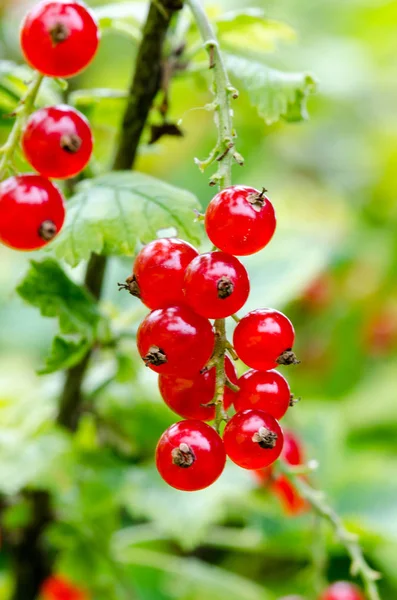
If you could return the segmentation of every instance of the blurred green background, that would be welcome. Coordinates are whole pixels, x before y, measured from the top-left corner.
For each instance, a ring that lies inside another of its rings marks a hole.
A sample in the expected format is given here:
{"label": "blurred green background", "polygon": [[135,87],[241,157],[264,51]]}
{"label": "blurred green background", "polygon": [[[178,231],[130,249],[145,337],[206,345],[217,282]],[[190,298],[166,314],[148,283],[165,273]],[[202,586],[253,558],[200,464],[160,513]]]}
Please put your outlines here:
{"label": "blurred green background", "polygon": [[[246,167],[234,167],[234,182],[266,188],[279,216],[276,237],[266,250],[245,261],[253,281],[248,307],[271,306],[285,311],[295,323],[300,366],[286,371],[294,394],[303,398],[283,421],[303,438],[308,457],[320,460],[315,480],[352,530],[359,533],[369,562],[384,575],[380,585],[382,600],[397,599],[397,376],[397,209],[395,180],[397,168],[397,2],[382,0],[303,0],[251,1],[249,6],[263,8],[265,16],[288,24],[295,32],[268,46],[267,64],[284,71],[310,72],[318,82],[318,92],[308,101],[309,121],[266,125],[243,90],[234,107],[239,150],[245,157]],[[276,599],[291,593],[315,600],[313,559],[326,547],[328,579],[348,578],[349,560],[326,526],[322,527],[310,514],[294,518],[285,515],[280,504],[247,473],[229,465],[223,477],[208,490],[188,495],[167,488],[153,468],[153,451],[159,435],[176,417],[161,403],[154,375],[138,363],[133,340],[125,339],[118,349],[98,352],[86,383],[87,399],[95,398],[93,411],[89,404],[74,438],[52,425],[62,374],[38,375],[57,326],[22,301],[14,289],[26,273],[31,256],[0,247],[0,490],[13,500],[3,517],[3,527],[18,530],[30,516],[19,492],[24,486],[43,487],[53,492],[58,521],[48,532],[48,545],[57,551],[57,569],[88,590],[93,600],[195,600],[199,598],[238,600]],[[137,168],[196,193],[205,208],[213,192],[192,159],[206,156],[216,137],[211,114],[204,110],[187,111],[210,102],[208,74],[199,72],[194,79],[178,78],[171,87],[171,118],[182,121],[185,138],[164,138],[154,146],[143,145]],[[126,90],[136,46],[129,35],[112,31],[105,33],[98,58],[82,76],[71,81],[70,90],[103,87]],[[97,142],[94,170],[106,170],[124,104],[120,98],[84,103],[84,96],[79,107],[91,118]],[[117,282],[128,274],[132,259],[111,259],[102,309],[114,319],[114,330],[133,329],[145,311],[134,299],[117,293]],[[0,58],[21,62],[16,31],[27,4],[18,0],[0,5]],[[7,600],[12,586],[12,571],[6,547],[0,554],[0,598]],[[242,9],[237,1],[226,0],[211,11]],[[0,120],[3,141],[10,126],[5,117]],[[78,281],[83,271],[80,267],[70,273]]]}

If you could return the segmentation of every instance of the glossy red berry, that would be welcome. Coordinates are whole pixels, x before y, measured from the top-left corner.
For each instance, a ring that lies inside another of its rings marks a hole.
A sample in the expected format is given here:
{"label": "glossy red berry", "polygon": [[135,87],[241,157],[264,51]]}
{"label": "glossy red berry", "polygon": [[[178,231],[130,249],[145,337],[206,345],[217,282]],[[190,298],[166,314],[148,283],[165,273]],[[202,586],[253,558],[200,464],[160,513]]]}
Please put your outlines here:
{"label": "glossy red berry", "polygon": [[257,309],[244,316],[238,324],[234,332],[234,347],[240,359],[251,368],[264,371],[272,369],[281,364],[293,364],[297,362],[295,356],[291,350],[294,342],[295,334],[293,325],[285,315],[275,309]]}
{"label": "glossy red berry", "polygon": [[196,257],[187,268],[184,282],[186,302],[199,314],[207,318],[214,319],[224,318],[237,312],[245,303],[248,297],[250,288],[247,271],[237,258],[223,252],[211,252]]}
{"label": "glossy red berry", "polygon": [[224,446],[222,440],[214,429],[201,421],[195,420],[189,420],[176,423],[166,430],[159,440],[156,451],[156,465],[161,477],[171,486],[182,491],[196,491],[207,487],[217,480],[224,468],[226,459]]}
{"label": "glossy red berry", "polygon": [[[215,406],[206,406],[212,402],[215,392],[215,366],[211,369],[200,373],[193,379],[186,379],[163,375],[159,376],[159,386],[160,392],[166,404],[177,414],[186,419],[196,419],[206,421],[212,421],[215,417]],[[225,360],[225,368],[226,374],[232,383],[237,384],[237,377],[236,370],[230,359],[226,355]],[[231,389],[225,387],[223,404],[225,411],[229,408],[233,402],[235,394]]]}
{"label": "glossy red berry", "polygon": [[183,377],[195,376],[206,364],[210,358],[214,347],[214,335],[212,327],[209,321],[193,312],[190,308],[182,306],[174,306],[152,311],[142,322],[137,333],[137,343],[139,352],[145,364],[158,373]]}
{"label": "glossy red berry", "polygon": [[282,450],[283,444],[283,433],[279,424],[276,419],[267,413],[257,410],[245,410],[235,414],[225,427],[223,438],[227,455],[239,466],[246,469],[259,469],[270,465],[278,458]]}
{"label": "glossy red berry", "polygon": [[64,221],[65,211],[63,198],[59,190],[49,181],[39,175],[33,175],[29,174],[10,178],[0,184],[0,242],[14,249],[21,250],[34,250],[44,246],[52,240],[61,229]]}
{"label": "glossy red berry", "polygon": [[270,241],[275,231],[276,223],[274,208],[264,192],[260,192],[254,188],[243,186],[232,186],[218,193],[212,200],[207,209],[205,217],[205,226],[208,237],[216,247],[223,251],[234,255],[241,256],[253,254],[264,248]]}
{"label": "glossy red berry", "polygon": [[53,575],[45,580],[40,591],[41,595],[39,596],[44,600],[88,600],[88,595],[82,590],[65,578],[58,575]]}
{"label": "glossy red berry", "polygon": [[239,392],[235,395],[234,406],[237,411],[249,409],[258,409],[268,413],[278,420],[282,418],[290,405],[291,399],[290,389],[287,380],[279,372],[274,370],[266,371],[257,371],[252,369],[244,373],[238,380]]}
{"label": "glossy red berry", "polygon": [[44,0],[32,8],[25,17],[21,27],[21,45],[24,56],[30,65],[44,75],[52,77],[72,77],[84,69],[93,59],[97,51],[99,43],[99,31],[98,26],[92,14],[83,3],[71,0]]}
{"label": "glossy red berry", "polygon": [[156,309],[170,305],[181,304],[185,303],[183,285],[186,269],[193,259],[198,256],[197,250],[187,242],[174,238],[162,238],[148,243],[138,254],[134,262],[132,275],[128,277],[125,284],[119,284],[120,289],[126,289],[133,295],[139,298],[145,305],[152,309]]}
{"label": "glossy red berry", "polygon": [[28,121],[22,137],[22,146],[27,159],[37,172],[48,178],[63,179],[76,176],[85,168],[92,154],[93,144],[91,129],[87,120],[81,113],[66,105],[58,106],[40,109],[31,115]]}
{"label": "glossy red berry", "polygon": [[334,583],[330,585],[326,591],[321,595],[319,600],[365,600],[363,594],[357,586],[349,582],[340,581]]}

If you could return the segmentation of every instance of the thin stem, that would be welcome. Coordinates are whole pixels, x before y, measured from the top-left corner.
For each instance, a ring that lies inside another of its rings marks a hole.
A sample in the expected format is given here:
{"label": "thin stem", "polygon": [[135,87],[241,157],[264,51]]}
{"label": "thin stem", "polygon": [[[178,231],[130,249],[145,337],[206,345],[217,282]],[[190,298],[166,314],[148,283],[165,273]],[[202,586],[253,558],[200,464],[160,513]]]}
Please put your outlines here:
{"label": "thin stem", "polygon": [[236,323],[239,323],[241,319],[235,314],[232,314],[231,317]]}
{"label": "thin stem", "polygon": [[218,130],[218,140],[216,146],[206,161],[196,161],[202,170],[216,161],[219,162],[218,172],[211,178],[211,185],[219,185],[220,189],[231,185],[231,175],[233,159],[241,163],[241,157],[234,152],[234,142],[236,135],[233,129],[231,99],[238,97],[238,92],[230,83],[221,52],[213,28],[208,19],[200,0],[186,0],[192,12],[209,56],[210,66],[214,73],[213,92],[215,97],[214,101],[215,119]]}
{"label": "thin stem", "polygon": [[0,171],[0,181],[3,179],[7,171],[12,166],[15,154],[20,142],[21,135],[27,118],[34,108],[34,104],[44,77],[39,72],[35,72],[32,80],[27,90],[15,112],[16,118],[6,144],[1,148]]}
{"label": "thin stem", "polygon": [[318,515],[327,521],[333,529],[338,540],[345,548],[351,560],[351,574],[354,576],[360,575],[363,581],[367,595],[369,600],[380,600],[379,593],[375,582],[380,578],[380,574],[372,569],[366,561],[357,535],[353,534],[346,529],[340,516],[327,503],[323,493],[310,486],[307,482],[292,471],[286,463],[281,463],[280,468],[284,475],[288,477],[303,498],[307,500]]}
{"label": "thin stem", "polygon": [[[218,140],[207,161],[196,161],[202,171],[215,161],[219,163],[218,172],[211,178],[210,185],[218,184],[220,189],[230,186],[232,182],[232,168],[235,133],[233,129],[231,99],[238,96],[237,91],[231,86],[215,34],[204,10],[200,0],[187,0],[209,56],[209,67],[213,72],[213,91],[215,98],[213,106],[215,110],[215,121],[218,131]],[[217,319],[214,324],[216,339],[215,351],[210,364],[216,368],[215,392],[213,401],[216,409],[215,426],[218,432],[222,422],[228,419],[223,407],[223,402],[225,387],[228,383],[225,371],[225,353],[228,346],[226,335],[225,319]]]}

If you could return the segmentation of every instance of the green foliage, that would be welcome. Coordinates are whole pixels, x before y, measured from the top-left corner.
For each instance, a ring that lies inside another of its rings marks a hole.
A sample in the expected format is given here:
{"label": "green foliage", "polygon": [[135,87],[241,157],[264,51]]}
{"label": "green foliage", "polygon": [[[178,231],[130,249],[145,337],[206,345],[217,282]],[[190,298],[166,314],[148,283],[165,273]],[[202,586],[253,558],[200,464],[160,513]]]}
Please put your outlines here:
{"label": "green foliage", "polygon": [[246,52],[252,51],[256,53],[266,52],[274,50],[276,43],[286,41],[292,41],[295,37],[295,32],[288,24],[265,18],[262,10],[253,8],[243,8],[245,9],[223,13],[217,17],[215,21],[218,34],[223,48],[233,51],[239,50]]}
{"label": "green foliage", "polygon": [[38,308],[43,316],[47,317],[58,318],[60,331],[68,337],[58,335],[54,338],[50,355],[46,360],[46,366],[40,370],[42,374],[70,367],[79,362],[87,352],[96,338],[100,315],[97,305],[93,299],[84,288],[74,283],[66,274],[57,262],[52,259],[48,258],[40,262],[32,261],[29,270],[24,279],[17,288],[19,295],[28,303]]}
{"label": "green foliage", "polygon": [[272,124],[282,118],[288,121],[297,121],[308,118],[306,103],[308,96],[315,91],[315,81],[312,76],[306,73],[290,73],[271,68],[262,62],[248,58],[227,53],[225,57],[227,67],[232,75],[236,77],[247,91],[251,103],[268,125]]}
{"label": "green foliage", "polygon": [[51,246],[51,252],[75,267],[81,260],[89,258],[91,252],[113,255],[133,255],[139,242],[146,243],[160,234],[162,230],[172,228],[173,234],[197,244],[201,237],[201,226],[194,222],[194,210],[200,208],[197,198],[190,192],[176,188],[162,181],[137,172],[114,172],[83,183],[75,196],[69,201],[66,221],[62,231]]}

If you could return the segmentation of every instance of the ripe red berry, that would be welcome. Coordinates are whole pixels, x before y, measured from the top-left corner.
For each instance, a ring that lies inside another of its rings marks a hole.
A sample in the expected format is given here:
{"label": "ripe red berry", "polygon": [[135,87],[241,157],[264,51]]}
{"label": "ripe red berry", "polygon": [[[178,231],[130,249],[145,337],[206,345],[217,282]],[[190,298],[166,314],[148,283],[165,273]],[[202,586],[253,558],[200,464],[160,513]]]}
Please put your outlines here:
{"label": "ripe red berry", "polygon": [[357,586],[349,582],[340,581],[334,583],[330,585],[326,591],[320,596],[320,600],[365,600],[363,594]]}
{"label": "ripe red berry", "polygon": [[242,186],[232,186],[218,193],[212,200],[207,209],[205,217],[205,226],[208,237],[216,247],[225,252],[235,255],[241,256],[253,254],[264,248],[270,241],[275,231],[276,223],[274,208],[264,192],[260,192],[254,188]]}
{"label": "ripe red berry", "polygon": [[266,371],[274,368],[281,364],[294,364],[298,361],[291,350],[294,342],[295,334],[293,325],[285,315],[275,309],[257,309],[244,316],[238,324],[234,332],[234,347],[240,359],[251,368]]}
{"label": "ripe red berry", "polygon": [[75,176],[83,170],[89,161],[92,152],[93,144],[91,129],[87,120],[81,113],[66,105],[60,105],[55,107],[43,108],[32,114],[28,121],[22,137],[22,145],[26,158],[39,173],[48,178],[63,179]]}
{"label": "ripe red berry", "polygon": [[145,364],[158,373],[183,377],[195,376],[206,364],[210,358],[214,347],[214,335],[212,327],[209,321],[193,312],[190,308],[182,306],[173,306],[166,308],[154,310],[142,321],[137,333],[137,343],[139,352]]}
{"label": "ripe red berry", "polygon": [[214,319],[224,318],[238,311],[245,303],[248,297],[250,288],[247,271],[237,258],[223,252],[211,252],[196,257],[187,268],[184,282],[186,302],[198,313],[207,318]]}
{"label": "ripe red berry", "polygon": [[87,594],[82,590],[70,582],[65,578],[58,575],[53,575],[45,580],[42,586],[40,596],[45,600],[88,600]]}
{"label": "ripe red berry", "polygon": [[291,402],[291,395],[289,386],[287,380],[278,372],[274,370],[266,371],[257,371],[252,369],[244,373],[238,380],[239,392],[235,395],[234,406],[237,411],[249,409],[258,409],[268,413],[278,420],[282,418],[286,412]]}
{"label": "ripe red berry", "polygon": [[39,175],[30,174],[10,178],[0,184],[0,242],[12,248],[19,250],[35,250],[49,243],[61,229],[64,221],[65,211],[63,198],[59,190],[49,181]]}
{"label": "ripe red berry", "polygon": [[223,438],[227,455],[239,466],[246,469],[259,469],[271,465],[279,456],[283,446],[283,433],[277,420],[269,414],[259,410],[245,410],[235,414],[225,427]]}
{"label": "ripe red berry", "polygon": [[134,262],[132,275],[128,277],[125,284],[119,284],[120,289],[126,289],[133,295],[141,299],[143,303],[151,309],[155,309],[171,305],[185,303],[183,288],[183,282],[187,266],[198,254],[197,250],[187,242],[174,238],[162,238],[148,243],[138,254]]}
{"label": "ripe red berry", "polygon": [[[186,419],[196,419],[204,421],[212,421],[215,417],[215,406],[205,406],[212,402],[215,392],[215,366],[211,369],[200,373],[193,379],[186,379],[164,375],[160,375],[159,380],[159,386],[160,392],[166,404],[177,414]],[[226,355],[225,360],[225,368],[226,374],[232,383],[237,384],[237,377],[236,370],[230,359]],[[235,394],[231,389],[225,387],[223,406],[226,411],[233,402]]]}
{"label": "ripe red berry", "polygon": [[24,20],[21,27],[21,45],[24,56],[30,65],[44,75],[52,77],[72,77],[84,69],[93,59],[97,51],[99,43],[99,31],[98,26],[92,14],[83,3],[72,0],[43,0],[29,11]]}
{"label": "ripe red berry", "polygon": [[224,446],[222,440],[214,429],[201,421],[195,420],[189,420],[176,423],[166,430],[161,437],[156,448],[156,465],[161,477],[171,486],[182,491],[196,491],[207,487],[217,480],[224,468],[226,459]]}

